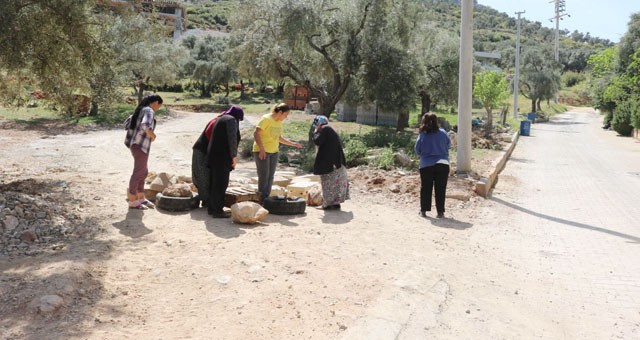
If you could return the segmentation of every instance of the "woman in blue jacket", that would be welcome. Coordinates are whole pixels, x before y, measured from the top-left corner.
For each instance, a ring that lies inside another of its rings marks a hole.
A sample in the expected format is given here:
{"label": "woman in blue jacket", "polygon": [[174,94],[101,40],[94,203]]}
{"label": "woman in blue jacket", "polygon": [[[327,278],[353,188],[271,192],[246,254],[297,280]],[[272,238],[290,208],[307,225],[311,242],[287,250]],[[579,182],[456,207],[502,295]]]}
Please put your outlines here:
{"label": "woman in blue jacket", "polygon": [[446,132],[439,127],[437,116],[429,111],[421,119],[419,130],[419,135],[415,145],[415,153],[420,156],[420,163],[419,168],[421,180],[420,203],[420,216],[426,217],[426,211],[431,211],[433,189],[435,186],[435,195],[437,218],[444,218],[445,206],[446,188],[450,169],[449,162],[449,150],[451,142]]}

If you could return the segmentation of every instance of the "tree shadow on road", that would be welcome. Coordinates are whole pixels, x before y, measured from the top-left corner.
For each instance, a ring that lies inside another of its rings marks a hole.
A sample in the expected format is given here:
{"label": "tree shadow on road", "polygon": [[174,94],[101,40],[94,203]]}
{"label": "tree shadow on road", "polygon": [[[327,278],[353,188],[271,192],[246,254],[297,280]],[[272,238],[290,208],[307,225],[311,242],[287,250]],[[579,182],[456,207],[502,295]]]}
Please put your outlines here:
{"label": "tree shadow on road", "polygon": [[626,239],[634,243],[640,243],[640,237],[635,236],[595,226],[593,226],[573,221],[571,221],[551,216],[540,213],[527,209],[515,204],[514,204],[495,197],[490,199],[495,202],[525,213],[541,218],[549,220],[555,222],[575,227],[596,231]]}

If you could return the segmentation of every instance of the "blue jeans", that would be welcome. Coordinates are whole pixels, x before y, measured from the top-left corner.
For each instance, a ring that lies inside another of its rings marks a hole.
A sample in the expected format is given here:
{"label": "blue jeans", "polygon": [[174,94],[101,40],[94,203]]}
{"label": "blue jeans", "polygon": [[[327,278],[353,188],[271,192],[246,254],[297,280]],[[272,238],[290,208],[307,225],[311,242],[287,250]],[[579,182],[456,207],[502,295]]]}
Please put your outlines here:
{"label": "blue jeans", "polygon": [[273,183],[274,176],[277,166],[279,153],[266,153],[266,156],[264,160],[259,160],[259,152],[254,152],[253,155],[257,170],[258,178],[258,189],[263,199],[269,197]]}

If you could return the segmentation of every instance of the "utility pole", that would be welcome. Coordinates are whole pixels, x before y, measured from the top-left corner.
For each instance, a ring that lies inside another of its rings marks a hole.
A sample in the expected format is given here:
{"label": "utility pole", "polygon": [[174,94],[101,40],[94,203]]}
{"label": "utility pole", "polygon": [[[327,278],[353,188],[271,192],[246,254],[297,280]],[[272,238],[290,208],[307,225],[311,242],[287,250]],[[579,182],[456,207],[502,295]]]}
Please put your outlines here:
{"label": "utility pole", "polygon": [[461,12],[459,72],[458,120],[457,142],[457,174],[464,174],[471,171],[471,162],[472,130],[471,124],[472,118],[472,77],[473,55],[473,24],[474,0],[462,0],[461,5]]}
{"label": "utility pole", "polygon": [[521,14],[526,13],[524,11],[514,13],[518,16],[517,21],[517,32],[516,43],[515,66],[514,89],[514,95],[513,118],[517,120],[518,114],[518,104],[519,92],[518,88],[519,84],[519,75],[520,53],[520,32]]}
{"label": "utility pole", "polygon": [[[559,60],[559,21],[565,16],[571,16],[567,13],[564,13],[566,9],[564,8],[566,7],[565,0],[553,0],[549,2],[555,4],[555,16],[549,20],[552,22],[555,20],[555,45],[554,43],[555,60],[558,64]],[[558,103],[558,96],[556,92],[555,98],[555,102]]]}

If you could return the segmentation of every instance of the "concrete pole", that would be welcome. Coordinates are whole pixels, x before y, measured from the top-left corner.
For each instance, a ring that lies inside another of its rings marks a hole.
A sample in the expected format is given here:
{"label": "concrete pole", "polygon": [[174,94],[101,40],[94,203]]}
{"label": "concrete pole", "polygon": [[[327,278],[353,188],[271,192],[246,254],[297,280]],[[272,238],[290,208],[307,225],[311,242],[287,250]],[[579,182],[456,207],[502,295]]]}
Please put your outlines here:
{"label": "concrete pole", "polygon": [[175,15],[176,17],[174,30],[173,35],[173,41],[177,41],[181,38],[183,30],[182,13],[182,9],[180,8],[176,8],[175,11]]}
{"label": "concrete pole", "polygon": [[525,11],[520,12],[516,12],[517,16],[518,16],[517,21],[517,33],[516,42],[515,65],[514,88],[514,90],[513,118],[516,119],[518,118],[518,110],[519,88],[518,90],[519,82],[519,75],[520,53],[520,27],[521,19],[520,21],[521,14],[525,13]]}
{"label": "concrete pole", "polygon": [[554,43],[555,61],[558,62],[559,60],[559,29],[560,13],[559,0],[556,0],[555,3],[556,10],[555,23],[555,39]]}
{"label": "concrete pole", "polygon": [[471,168],[472,128],[471,124],[472,118],[472,78],[473,56],[473,0],[463,0],[461,3],[461,26],[459,70],[458,122],[457,143],[457,173],[462,174],[470,172]]}

